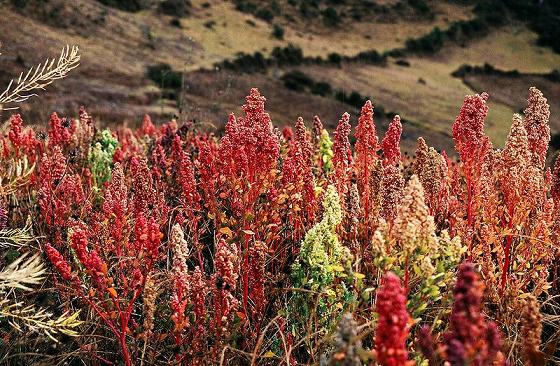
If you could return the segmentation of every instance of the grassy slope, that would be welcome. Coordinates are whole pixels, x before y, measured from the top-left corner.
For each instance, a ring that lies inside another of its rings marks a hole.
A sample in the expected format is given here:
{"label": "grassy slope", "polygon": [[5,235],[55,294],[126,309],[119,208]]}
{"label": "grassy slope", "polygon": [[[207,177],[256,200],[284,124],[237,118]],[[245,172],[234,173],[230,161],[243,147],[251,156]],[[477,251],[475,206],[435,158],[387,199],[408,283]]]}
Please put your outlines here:
{"label": "grassy slope", "polygon": [[[539,73],[546,72],[560,65],[560,55],[552,53],[548,50],[534,45],[535,34],[523,27],[510,27],[495,31],[489,36],[471,43],[465,48],[454,46],[447,47],[435,56],[425,57],[409,57],[410,67],[404,67],[391,63],[386,67],[368,66],[347,66],[340,69],[331,69],[326,72],[324,68],[316,67],[307,67],[306,72],[318,79],[328,80],[338,87],[348,89],[352,88],[372,97],[387,109],[397,111],[404,117],[419,123],[427,129],[447,134],[465,95],[474,92],[459,79],[450,75],[463,64],[481,65],[486,62],[505,70],[517,69],[523,72]],[[487,121],[487,132],[497,145],[502,145],[511,123],[512,114],[525,106],[525,99],[528,87],[532,85],[531,78],[520,78],[516,85],[525,83],[525,88],[504,89],[508,81],[502,81],[500,89],[490,83],[477,83],[481,86],[476,91],[486,90],[491,94],[489,115]],[[553,93],[549,97],[554,112],[560,104],[557,93]],[[540,87],[555,92],[554,84],[540,79]],[[553,131],[560,131],[560,120],[553,115],[552,125]],[[441,141],[433,141],[434,146],[441,146]],[[500,94],[500,98],[492,98],[494,92]],[[418,82],[422,78],[426,84]],[[346,82],[351,79],[351,83]]]}
{"label": "grassy slope", "polygon": [[[43,118],[52,109],[74,114],[78,104],[85,104],[93,114],[107,122],[127,120],[136,123],[142,113],[159,113],[158,89],[143,76],[147,65],[165,62],[177,70],[195,70],[201,67],[210,68],[213,63],[233,56],[238,52],[269,52],[274,47],[294,43],[301,47],[306,55],[326,55],[331,52],[349,55],[372,48],[382,51],[403,45],[408,37],[423,34],[436,25],[443,27],[453,20],[470,18],[470,8],[433,1],[436,18],[432,21],[407,22],[397,19],[381,22],[346,22],[337,29],[327,29],[318,24],[307,24],[298,20],[292,23],[275,18],[287,31],[282,42],[271,37],[272,25],[237,11],[230,2],[213,0],[207,10],[200,5],[207,0],[193,0],[194,10],[192,15],[181,20],[182,28],[170,26],[171,17],[156,15],[148,10],[133,14],[106,8],[91,0],[76,0],[82,12],[98,17],[104,14],[105,22],[78,29],[53,28],[7,9],[2,10],[3,21],[19,27],[7,27],[0,34],[0,40],[4,45],[1,60],[5,73],[0,72],[0,81],[5,80],[7,74],[18,74],[23,68],[54,54],[65,44],[80,44],[83,54],[82,65],[77,73],[60,83],[23,110],[34,119]],[[486,38],[470,43],[464,49],[457,46],[448,47],[433,57],[409,57],[410,67],[397,66],[391,62],[386,68],[364,65],[347,65],[340,68],[309,66],[304,70],[316,79],[329,80],[335,87],[372,96],[375,102],[417,123],[413,126],[405,126],[406,146],[412,146],[414,136],[426,134],[434,146],[449,148],[451,144],[449,137],[450,127],[465,94],[473,92],[460,80],[449,75],[463,63],[476,64],[490,63],[501,69],[516,69],[526,72],[546,72],[560,64],[560,56],[534,45],[535,34],[522,27],[514,26],[496,31]],[[250,86],[260,87],[269,100],[271,112],[277,124],[289,124],[300,114],[309,120],[314,113],[319,113],[331,127],[335,124],[338,116],[350,107],[329,99],[286,91],[277,78],[280,71],[269,75],[235,75],[225,72],[192,72],[187,79],[187,109],[194,118],[220,125],[229,111],[237,111]],[[508,92],[500,91],[500,98],[492,98],[487,132],[500,144],[507,132],[512,113],[524,105],[515,106],[507,100],[522,100],[518,87],[508,99]],[[14,61],[16,55],[20,55],[26,63],[22,65]],[[479,82],[474,87],[492,87],[491,83]],[[173,112],[173,103],[167,103],[166,112]],[[553,129],[560,130],[556,122]],[[426,83],[418,83],[421,77]]]}

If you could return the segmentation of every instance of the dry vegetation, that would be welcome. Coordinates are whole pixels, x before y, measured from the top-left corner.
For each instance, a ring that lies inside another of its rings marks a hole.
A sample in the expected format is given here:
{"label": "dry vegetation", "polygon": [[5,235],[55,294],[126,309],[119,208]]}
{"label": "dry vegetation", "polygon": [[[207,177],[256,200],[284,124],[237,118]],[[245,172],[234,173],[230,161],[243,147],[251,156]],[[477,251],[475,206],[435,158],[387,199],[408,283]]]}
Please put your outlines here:
{"label": "dry vegetation", "polygon": [[[199,72],[200,67],[210,69],[214,63],[233,57],[239,52],[251,53],[259,50],[266,56],[277,46],[295,44],[301,48],[305,56],[326,56],[332,51],[346,56],[370,49],[381,51],[402,47],[407,39],[429,32],[435,26],[445,29],[452,21],[473,19],[471,7],[457,3],[429,2],[433,15],[431,19],[404,15],[387,17],[375,16],[359,21],[342,18],[338,27],[327,27],[317,20],[303,18],[291,7],[280,1],[284,13],[271,23],[237,10],[232,2],[192,0],[191,14],[179,19],[180,27],[170,25],[173,17],[160,14],[151,9],[130,13],[104,6],[92,0],[80,0],[73,5],[63,4],[65,11],[81,14],[80,21],[70,20],[63,26],[54,27],[42,18],[20,13],[9,7],[2,12],[4,20],[19,27],[8,27],[0,35],[4,48],[2,62],[5,67],[0,73],[0,82],[36,62],[63,44],[79,44],[84,53],[81,70],[75,78],[63,82],[42,100],[35,101],[24,108],[23,114],[39,121],[52,107],[62,113],[70,113],[80,105],[91,105],[90,111],[104,123],[127,121],[136,125],[144,113],[158,115],[162,109],[167,116],[177,113],[177,102],[170,100],[161,101],[158,85],[146,79],[146,67],[166,62],[176,71],[186,71],[184,96],[188,117],[221,127],[224,122],[223,116],[239,103],[248,86],[258,86],[268,94],[275,93],[271,110],[274,117],[287,124],[297,116],[281,107],[288,101],[296,106],[311,103],[313,112],[322,115],[331,128],[341,111],[349,108],[331,99],[285,90],[278,78],[287,70],[274,68],[265,75],[241,75],[230,72]],[[560,65],[560,56],[547,49],[535,45],[536,35],[520,23],[492,30],[488,36],[459,45],[449,45],[435,55],[407,56],[410,68],[394,64],[399,58],[389,58],[387,67],[351,63],[342,67],[326,66],[308,66],[299,68],[318,80],[326,81],[347,92],[356,91],[371,97],[386,110],[399,113],[410,123],[411,129],[421,129],[438,147],[448,149],[452,146],[447,131],[455,107],[466,93],[480,90],[476,82],[466,84],[450,75],[463,64],[478,65],[488,63],[502,70],[518,70],[525,73],[545,73]],[[489,103],[493,107],[488,118],[488,134],[501,143],[505,138],[505,122],[523,95],[519,87],[510,91],[496,90],[500,96],[493,97],[494,88],[487,88],[491,96]],[[557,108],[556,85],[547,80],[540,80],[538,86],[549,91],[552,108]],[[284,40],[272,36],[273,22],[284,28]],[[551,124],[553,132],[559,131],[559,121],[553,118]],[[531,79],[520,78],[519,85],[527,85]],[[33,52],[26,46],[35,42],[38,46]],[[390,6],[397,2],[378,2]],[[413,107],[407,100],[417,100]],[[415,143],[411,140],[405,144],[409,147]]]}

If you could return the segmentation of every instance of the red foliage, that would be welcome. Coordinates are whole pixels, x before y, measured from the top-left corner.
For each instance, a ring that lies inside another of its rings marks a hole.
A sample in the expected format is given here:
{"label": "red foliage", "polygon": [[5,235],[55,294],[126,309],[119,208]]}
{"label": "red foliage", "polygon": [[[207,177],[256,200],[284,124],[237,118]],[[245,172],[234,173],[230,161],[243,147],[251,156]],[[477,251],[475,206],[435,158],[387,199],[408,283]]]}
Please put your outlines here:
{"label": "red foliage", "polygon": [[406,298],[405,291],[401,284],[399,277],[392,273],[388,273],[383,277],[381,285],[377,292],[376,303],[376,310],[379,316],[376,332],[375,343],[377,360],[381,366],[405,366],[411,364],[408,360],[408,353],[406,347],[406,342],[409,332],[409,327],[410,317],[406,309]]}
{"label": "red foliage", "polygon": [[50,126],[49,135],[49,143],[54,146],[57,145],[65,146],[69,144],[75,131],[76,126],[72,119],[66,118],[60,119],[56,113],[57,112],[53,112],[50,117],[49,126]]}
{"label": "red foliage", "polygon": [[401,160],[400,142],[402,131],[402,126],[400,116],[396,115],[393,119],[389,126],[387,131],[382,141],[382,147],[384,159],[383,162],[384,166],[400,164]]}
{"label": "red foliage", "polygon": [[534,161],[540,166],[544,166],[546,160],[546,156],[550,139],[550,127],[548,121],[549,121],[550,111],[547,100],[539,90],[531,86],[528,101],[528,107],[524,110],[525,118],[523,122],[525,128],[527,132],[529,145],[530,150],[533,156]]}
{"label": "red foliage", "polygon": [[38,200],[44,222],[48,225],[63,226],[67,225],[69,219],[72,213],[81,214],[87,210],[86,202],[82,186],[82,182],[79,174],[68,174],[66,160],[59,145],[55,145],[50,155],[44,154],[40,165],[39,178],[40,186],[38,192]]}
{"label": "red foliage", "polygon": [[473,264],[464,262],[460,267],[454,293],[454,300],[448,333],[444,334],[446,359],[453,365],[473,364],[478,365],[490,365],[496,361],[501,344],[500,335],[494,323],[486,321],[482,313],[482,299],[485,285],[480,281],[479,275],[475,272]]}
{"label": "red foliage", "polygon": [[373,115],[373,106],[369,99],[362,108],[355,134],[356,138],[355,148],[356,154],[354,165],[356,171],[358,191],[360,195],[360,205],[363,210],[366,229],[365,240],[369,242],[370,212],[370,180],[371,172],[378,158],[377,151],[379,150],[378,141]]}
{"label": "red foliage", "polygon": [[72,274],[71,266],[68,263],[58,251],[48,243],[45,246],[45,253],[50,261],[57,270],[63,279],[67,281],[73,281],[78,278]]}
{"label": "red foliage", "polygon": [[348,137],[351,129],[349,121],[350,116],[348,113],[344,113],[338,124],[335,133],[334,131],[333,154],[332,162],[334,167],[334,177],[337,189],[341,202],[344,202],[348,190],[349,170],[352,160],[352,152]]}

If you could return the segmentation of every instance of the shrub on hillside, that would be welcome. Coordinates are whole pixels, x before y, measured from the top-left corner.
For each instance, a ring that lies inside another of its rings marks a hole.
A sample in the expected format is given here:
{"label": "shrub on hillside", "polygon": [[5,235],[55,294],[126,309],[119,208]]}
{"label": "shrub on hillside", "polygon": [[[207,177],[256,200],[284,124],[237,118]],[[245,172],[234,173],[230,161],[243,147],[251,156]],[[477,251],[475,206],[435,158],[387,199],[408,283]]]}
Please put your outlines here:
{"label": "shrub on hillside", "polygon": [[147,67],[147,74],[148,78],[161,87],[166,88],[171,88],[176,89],[181,87],[182,78],[180,73],[173,70],[169,64],[162,63],[155,65],[151,65]]}
{"label": "shrub on hillside", "polygon": [[411,38],[406,41],[406,49],[412,52],[424,52],[433,53],[439,51],[443,46],[445,38],[445,34],[441,31],[439,27],[435,27],[431,32],[419,38]]}
{"label": "shrub on hillside", "polygon": [[183,17],[189,14],[192,4],[190,0],[163,0],[159,5],[159,10],[164,14],[179,17]]}
{"label": "shrub on hillside", "polygon": [[331,7],[327,7],[326,9],[321,12],[323,23],[328,27],[335,27],[340,22],[339,15],[335,8]]}
{"label": "shrub on hillside", "polygon": [[119,9],[131,12],[137,12],[141,10],[149,8],[152,4],[153,0],[96,0],[105,5]]}
{"label": "shrub on hillside", "polygon": [[276,24],[273,26],[273,30],[272,33],[273,37],[277,39],[282,40],[284,39],[284,28]]}

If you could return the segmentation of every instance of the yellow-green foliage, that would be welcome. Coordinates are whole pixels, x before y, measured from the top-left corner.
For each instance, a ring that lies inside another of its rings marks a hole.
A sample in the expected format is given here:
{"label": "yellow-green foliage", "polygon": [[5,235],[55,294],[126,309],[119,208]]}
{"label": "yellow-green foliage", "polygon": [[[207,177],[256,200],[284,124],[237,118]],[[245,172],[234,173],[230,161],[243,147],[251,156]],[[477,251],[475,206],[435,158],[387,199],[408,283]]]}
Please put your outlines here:
{"label": "yellow-green foliage", "polygon": [[459,237],[451,238],[445,229],[437,235],[433,217],[429,215],[427,206],[424,200],[424,191],[416,175],[413,174],[405,190],[403,201],[399,209],[398,215],[392,228],[382,222],[379,228],[375,232],[372,244],[375,265],[383,271],[392,271],[398,274],[401,278],[405,279],[408,273],[409,300],[407,306],[409,311],[415,319],[422,317],[437,322],[437,314],[426,314],[426,309],[440,309],[433,303],[442,301],[445,294],[449,294],[454,276],[454,270],[460,262],[465,249],[461,244]]}
{"label": "yellow-green foliage", "polygon": [[[300,335],[303,330],[311,328],[316,330],[320,333],[325,333],[333,329],[342,313],[356,300],[357,295],[348,289],[347,282],[355,280],[351,268],[352,256],[348,249],[341,244],[335,230],[342,220],[342,212],[336,188],[330,184],[326,190],[323,201],[323,219],[307,232],[301,246],[299,255],[292,266],[292,277],[294,285],[298,290],[288,300],[288,314],[292,314],[289,320],[294,335]],[[314,339],[310,339],[305,342],[307,351],[315,348]]]}
{"label": "yellow-green foliage", "polygon": [[310,281],[312,289],[318,289],[332,281],[341,266],[341,259],[343,252],[343,248],[339,241],[336,232],[336,227],[342,222],[342,212],[335,186],[330,185],[326,190],[323,203],[323,219],[308,231],[302,243],[298,259],[294,264],[292,268],[297,280],[302,280],[302,284]]}
{"label": "yellow-green foliage", "polygon": [[89,152],[89,160],[94,181],[95,186],[99,187],[102,183],[106,182],[111,179],[111,175],[113,160],[113,156],[118,145],[117,139],[113,137],[109,130],[104,130],[98,133]]}
{"label": "yellow-green foliage", "polygon": [[323,129],[319,140],[319,149],[324,171],[327,175],[332,169],[332,159],[333,155],[332,146],[333,144],[330,138],[328,131],[325,129]]}

